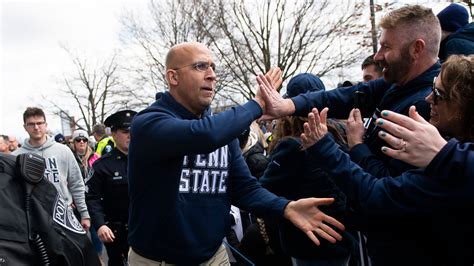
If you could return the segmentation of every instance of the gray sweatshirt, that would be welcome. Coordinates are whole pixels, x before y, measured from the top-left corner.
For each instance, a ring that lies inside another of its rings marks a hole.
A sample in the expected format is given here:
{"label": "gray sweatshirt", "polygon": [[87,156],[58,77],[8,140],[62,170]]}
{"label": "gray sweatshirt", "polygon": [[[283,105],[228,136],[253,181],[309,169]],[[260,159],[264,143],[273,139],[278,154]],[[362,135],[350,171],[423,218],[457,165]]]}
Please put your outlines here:
{"label": "gray sweatshirt", "polygon": [[61,196],[68,205],[74,203],[81,216],[81,219],[90,218],[85,201],[85,186],[81,174],[80,169],[71,150],[66,146],[57,142],[52,138],[47,137],[46,143],[38,147],[31,146],[28,139],[25,140],[21,148],[18,149],[13,152],[14,155],[30,152],[40,155],[45,158],[46,168],[44,176],[48,180],[55,186]]}

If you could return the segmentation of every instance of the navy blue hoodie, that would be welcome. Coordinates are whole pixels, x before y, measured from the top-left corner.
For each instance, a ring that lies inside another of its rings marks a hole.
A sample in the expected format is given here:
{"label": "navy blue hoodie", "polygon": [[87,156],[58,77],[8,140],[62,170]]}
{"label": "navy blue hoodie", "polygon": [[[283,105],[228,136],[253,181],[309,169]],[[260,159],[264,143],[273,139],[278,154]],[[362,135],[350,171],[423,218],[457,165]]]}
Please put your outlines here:
{"label": "navy blue hoodie", "polygon": [[451,55],[456,54],[467,55],[474,54],[474,23],[469,23],[457,31],[451,34],[445,39],[441,41],[439,55],[440,62],[444,62]]}
{"label": "navy blue hoodie", "polygon": [[[439,153],[425,169],[410,170],[397,177],[377,178],[365,171],[350,160],[348,155],[341,151],[328,133],[327,135],[306,151],[314,158],[314,164],[328,171],[345,192],[347,196],[356,202],[356,207],[359,211],[369,213],[375,216],[388,216],[393,219],[393,223],[385,224],[384,230],[385,234],[376,239],[368,237],[369,252],[374,265],[472,265],[474,261],[474,244],[472,240],[474,236],[474,225],[470,216],[474,208],[474,144],[459,145],[455,139],[451,140]],[[368,228],[373,232],[378,229]]]}
{"label": "navy blue hoodie", "polygon": [[179,264],[198,264],[207,260],[215,254],[230,227],[229,214],[231,204],[256,214],[282,216],[288,200],[278,197],[264,189],[250,173],[241,154],[237,138],[255,119],[261,116],[262,110],[256,102],[252,101],[215,115],[208,108],[200,119],[177,102],[167,93],[158,94],[156,102],[136,115],[132,123],[129,150],[129,191],[130,199],[129,242],[132,248],[140,255],[153,260]]}
{"label": "navy blue hoodie", "polygon": [[[333,90],[307,93],[292,98],[296,108],[295,115],[302,116],[306,116],[313,106],[321,110],[328,105],[329,108],[328,117],[343,119],[347,119],[350,112],[355,106],[355,92],[358,91],[364,95],[361,106],[358,106],[364,117],[370,117],[377,114],[376,110],[390,110],[407,116],[410,105],[415,105],[418,113],[429,121],[430,108],[429,103],[425,102],[425,97],[430,93],[432,88],[433,78],[439,74],[440,68],[440,64],[436,63],[420,75],[402,86],[395,84],[389,84],[382,78],[364,83],[360,83],[351,87],[338,88]],[[387,156],[380,151],[384,143],[377,135],[380,129],[373,124],[366,131],[364,143],[354,146],[350,151],[351,159],[373,175],[381,177],[386,176],[396,176],[413,167],[405,163]]]}

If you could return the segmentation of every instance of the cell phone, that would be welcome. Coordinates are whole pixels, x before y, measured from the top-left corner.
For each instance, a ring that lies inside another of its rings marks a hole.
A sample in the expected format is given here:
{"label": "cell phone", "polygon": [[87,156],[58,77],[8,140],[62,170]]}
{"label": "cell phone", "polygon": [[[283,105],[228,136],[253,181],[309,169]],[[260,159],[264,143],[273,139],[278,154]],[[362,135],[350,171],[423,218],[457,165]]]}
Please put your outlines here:
{"label": "cell phone", "polygon": [[354,108],[362,109],[361,108],[364,102],[365,94],[364,92],[360,91],[355,91],[353,96],[354,98]]}

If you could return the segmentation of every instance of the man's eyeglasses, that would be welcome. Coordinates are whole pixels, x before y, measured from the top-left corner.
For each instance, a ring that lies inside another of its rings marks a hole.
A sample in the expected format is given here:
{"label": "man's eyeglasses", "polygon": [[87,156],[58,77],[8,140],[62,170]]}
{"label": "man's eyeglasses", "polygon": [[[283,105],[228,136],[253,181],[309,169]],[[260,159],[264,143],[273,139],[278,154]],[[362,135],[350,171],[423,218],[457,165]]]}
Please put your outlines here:
{"label": "man's eyeglasses", "polygon": [[438,104],[438,101],[441,100],[443,101],[448,99],[447,95],[437,87],[436,87],[435,83],[436,81],[436,77],[434,77],[433,82],[432,88],[433,100],[434,104]]}
{"label": "man's eyeglasses", "polygon": [[35,128],[33,127],[37,126],[39,127],[45,124],[46,122],[44,121],[40,121],[42,122],[30,122],[26,123],[26,126],[31,128]]}
{"label": "man's eyeglasses", "polygon": [[86,143],[89,141],[85,138],[77,138],[76,137],[75,142],[78,143],[82,142]]}
{"label": "man's eyeglasses", "polygon": [[208,62],[204,61],[198,61],[198,62],[180,67],[179,68],[175,68],[172,70],[178,70],[187,67],[193,67],[195,70],[203,72],[207,71],[209,68],[210,66],[214,72],[216,71],[216,67],[215,63]]}

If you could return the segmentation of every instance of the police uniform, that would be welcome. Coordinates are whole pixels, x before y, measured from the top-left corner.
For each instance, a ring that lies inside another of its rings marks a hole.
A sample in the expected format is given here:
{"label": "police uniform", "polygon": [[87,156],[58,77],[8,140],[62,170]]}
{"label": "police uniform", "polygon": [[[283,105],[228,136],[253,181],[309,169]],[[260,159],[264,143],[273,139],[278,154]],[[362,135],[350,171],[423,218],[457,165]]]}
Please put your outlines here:
{"label": "police uniform", "polygon": [[[87,183],[87,203],[93,226],[97,230],[103,225],[107,226],[111,229],[115,236],[114,242],[109,243],[104,243],[109,260],[109,265],[123,265],[127,259],[128,249],[128,243],[127,239],[128,233],[128,203],[129,205],[128,191],[127,156],[116,147],[111,152],[104,155],[94,163],[90,178]],[[132,119],[137,112],[127,110],[116,113],[107,118],[104,124],[113,130],[118,129],[129,129]]]}
{"label": "police uniform", "polygon": [[112,151],[112,150],[115,146],[115,142],[111,136],[104,136],[97,144],[96,149],[96,153],[101,156],[108,153]]}

